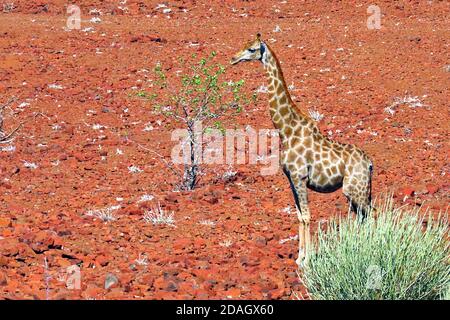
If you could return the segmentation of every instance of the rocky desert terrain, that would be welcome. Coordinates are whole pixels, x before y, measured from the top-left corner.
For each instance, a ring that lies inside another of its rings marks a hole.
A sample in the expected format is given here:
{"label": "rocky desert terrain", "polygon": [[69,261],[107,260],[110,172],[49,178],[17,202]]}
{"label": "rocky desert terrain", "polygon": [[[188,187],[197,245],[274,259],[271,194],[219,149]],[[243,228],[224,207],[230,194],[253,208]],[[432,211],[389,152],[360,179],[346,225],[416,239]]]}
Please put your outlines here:
{"label": "rocky desert terrain", "polygon": [[[247,106],[239,116],[226,124],[235,127],[272,128],[264,86],[266,81],[262,66],[254,62],[229,67],[230,57],[259,31],[277,54],[295,103],[306,112],[315,111],[324,116],[318,123],[321,130],[335,140],[361,146],[374,161],[373,194],[375,198],[392,192],[397,205],[422,206],[435,213],[447,210],[449,199],[449,173],[450,4],[446,1],[292,1],[223,1],[51,0],[0,0],[0,104],[16,99],[3,111],[3,129],[6,134],[21,125],[11,141],[0,144],[0,299],[293,299],[306,293],[297,275],[296,265],[298,220],[288,182],[281,171],[274,175],[261,176],[260,165],[208,166],[197,189],[179,192],[174,189],[175,178],[154,151],[169,159],[173,145],[170,137],[175,124],[152,111],[152,103],[136,97],[136,92],[151,92],[151,70],[159,61],[172,73],[179,57],[217,53],[216,61],[226,66],[226,80],[245,79],[244,93],[257,93],[257,102]],[[309,193],[313,231],[334,217],[347,214],[347,202],[341,191],[329,194]],[[173,212],[172,223],[154,225],[144,219],[145,213],[159,203],[167,213]],[[80,7],[81,29],[67,29],[67,7],[72,4]],[[368,6],[375,3],[381,11],[381,29],[367,28]],[[67,282],[73,275],[67,270],[78,271],[79,287],[71,288]],[[110,214],[109,221],[99,218],[100,214]]]}

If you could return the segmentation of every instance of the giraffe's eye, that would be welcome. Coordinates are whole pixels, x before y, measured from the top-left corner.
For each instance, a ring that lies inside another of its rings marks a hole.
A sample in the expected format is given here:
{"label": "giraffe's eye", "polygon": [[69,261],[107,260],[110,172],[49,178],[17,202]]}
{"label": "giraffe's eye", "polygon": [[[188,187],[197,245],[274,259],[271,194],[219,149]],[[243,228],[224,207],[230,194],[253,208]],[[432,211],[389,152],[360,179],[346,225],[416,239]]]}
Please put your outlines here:
{"label": "giraffe's eye", "polygon": [[247,50],[251,53],[257,52],[256,51],[256,49],[250,48]]}

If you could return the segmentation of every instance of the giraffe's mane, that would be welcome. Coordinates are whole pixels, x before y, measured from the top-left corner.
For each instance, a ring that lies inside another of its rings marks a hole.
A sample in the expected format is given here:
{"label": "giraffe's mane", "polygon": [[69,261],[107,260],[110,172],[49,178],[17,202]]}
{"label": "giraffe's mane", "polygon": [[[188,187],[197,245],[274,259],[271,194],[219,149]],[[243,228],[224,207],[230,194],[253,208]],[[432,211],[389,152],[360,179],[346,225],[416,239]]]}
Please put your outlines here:
{"label": "giraffe's mane", "polygon": [[277,66],[277,68],[279,72],[279,77],[281,81],[283,86],[284,86],[287,98],[290,104],[293,108],[295,112],[299,113],[299,114],[307,119],[312,121],[312,118],[299,107],[294,102],[291,97],[290,93],[286,84],[283,72],[279,61],[276,55],[273,50],[268,44],[264,42],[264,43],[268,49],[274,59]]}

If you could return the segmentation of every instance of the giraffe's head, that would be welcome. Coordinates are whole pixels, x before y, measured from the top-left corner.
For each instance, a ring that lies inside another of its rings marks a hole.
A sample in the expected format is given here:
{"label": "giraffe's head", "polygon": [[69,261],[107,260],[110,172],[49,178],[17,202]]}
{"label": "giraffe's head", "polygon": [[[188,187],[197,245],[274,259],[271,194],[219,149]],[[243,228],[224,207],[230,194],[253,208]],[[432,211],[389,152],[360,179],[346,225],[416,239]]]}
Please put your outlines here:
{"label": "giraffe's head", "polygon": [[263,61],[264,55],[267,49],[266,44],[261,40],[261,36],[259,33],[256,35],[256,39],[250,41],[236,54],[235,54],[231,60],[231,64],[236,64],[243,61],[252,61],[256,60]]}

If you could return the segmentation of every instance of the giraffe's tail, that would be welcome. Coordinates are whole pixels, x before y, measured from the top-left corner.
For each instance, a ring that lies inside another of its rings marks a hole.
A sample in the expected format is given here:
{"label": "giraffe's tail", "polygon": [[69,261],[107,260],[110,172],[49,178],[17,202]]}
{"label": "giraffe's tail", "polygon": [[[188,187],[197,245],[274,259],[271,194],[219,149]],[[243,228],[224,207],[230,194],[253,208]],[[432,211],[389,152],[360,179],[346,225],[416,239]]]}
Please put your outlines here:
{"label": "giraffe's tail", "polygon": [[377,217],[378,215],[378,211],[375,207],[372,202],[372,182],[373,170],[373,166],[372,162],[370,162],[369,167],[369,178],[368,193],[369,191],[368,197],[369,205],[371,212],[374,217]]}

